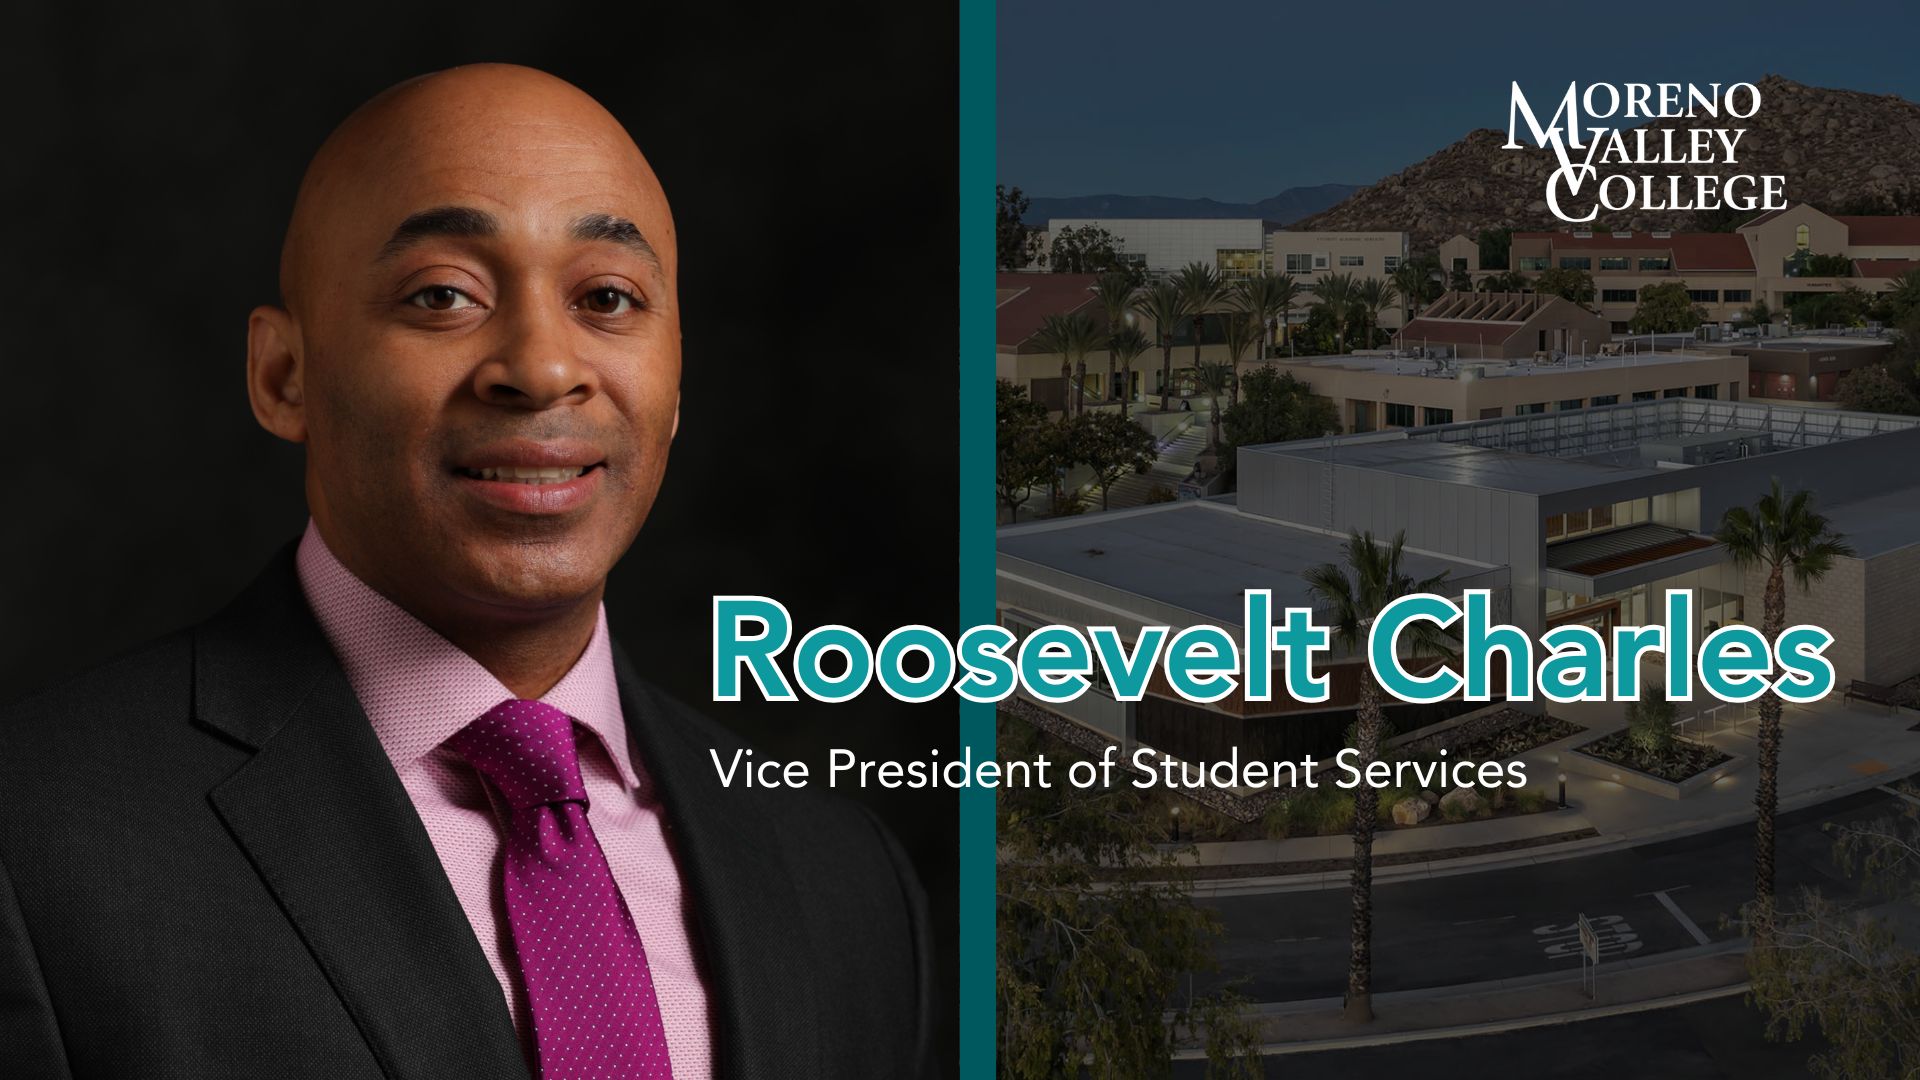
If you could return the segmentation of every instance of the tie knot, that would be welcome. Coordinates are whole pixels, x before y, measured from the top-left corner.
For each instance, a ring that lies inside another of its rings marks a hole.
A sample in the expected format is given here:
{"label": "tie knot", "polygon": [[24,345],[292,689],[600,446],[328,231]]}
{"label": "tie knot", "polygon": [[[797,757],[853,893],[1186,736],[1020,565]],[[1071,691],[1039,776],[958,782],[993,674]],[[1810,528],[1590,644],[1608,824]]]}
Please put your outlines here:
{"label": "tie knot", "polygon": [[539,701],[514,699],[500,703],[453,736],[448,742],[495,785],[515,810],[569,800],[587,802],[574,741],[571,717],[563,711]]}

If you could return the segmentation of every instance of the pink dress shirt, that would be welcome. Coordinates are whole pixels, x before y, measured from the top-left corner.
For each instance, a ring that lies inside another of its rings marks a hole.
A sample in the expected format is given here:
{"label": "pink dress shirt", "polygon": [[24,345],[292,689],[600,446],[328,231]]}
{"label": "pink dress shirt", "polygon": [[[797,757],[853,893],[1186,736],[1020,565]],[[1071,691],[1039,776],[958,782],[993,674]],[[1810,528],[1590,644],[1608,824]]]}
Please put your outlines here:
{"label": "pink dress shirt", "polygon": [[[450,882],[504,993],[524,1047],[532,1032],[514,961],[501,884],[501,824],[477,771],[442,743],[512,693],[476,661],[353,575],[332,555],[311,520],[297,550],[297,570],[307,599],[426,829]],[[711,1075],[711,1040],[707,993],[694,950],[679,870],[663,827],[663,809],[643,764],[630,755],[603,608],[593,637],[575,666],[541,699],[572,716],[592,826],[640,934],[654,983],[676,1080],[707,1080]]]}

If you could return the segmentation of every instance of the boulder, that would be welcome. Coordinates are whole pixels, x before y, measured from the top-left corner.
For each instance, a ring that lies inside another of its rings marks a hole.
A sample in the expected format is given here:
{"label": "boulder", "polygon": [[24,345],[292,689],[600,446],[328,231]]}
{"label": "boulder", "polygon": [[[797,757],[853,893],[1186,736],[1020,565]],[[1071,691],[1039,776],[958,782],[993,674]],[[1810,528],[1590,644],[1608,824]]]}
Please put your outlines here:
{"label": "boulder", "polygon": [[1418,796],[1431,807],[1437,806],[1440,801],[1440,796],[1435,792],[1431,790],[1423,790]]}
{"label": "boulder", "polygon": [[1473,789],[1463,787],[1450,792],[1440,800],[1439,807],[1443,814],[1471,817],[1479,812],[1483,805],[1482,797]]}
{"label": "boulder", "polygon": [[1432,806],[1421,797],[1409,797],[1399,800],[1392,808],[1391,814],[1394,824],[1404,826],[1417,825],[1425,820],[1432,812]]}

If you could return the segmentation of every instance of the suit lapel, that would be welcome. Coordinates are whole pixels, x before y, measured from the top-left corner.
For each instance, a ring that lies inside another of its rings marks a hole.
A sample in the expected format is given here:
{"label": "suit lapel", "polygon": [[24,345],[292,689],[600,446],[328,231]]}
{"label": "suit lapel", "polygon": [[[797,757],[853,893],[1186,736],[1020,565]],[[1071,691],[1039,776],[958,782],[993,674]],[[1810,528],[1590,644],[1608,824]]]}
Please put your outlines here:
{"label": "suit lapel", "polygon": [[720,787],[708,753],[713,744],[683,716],[685,709],[639,679],[623,651],[615,645],[615,664],[630,744],[657,785],[691,912],[710,995],[717,1075],[732,1080],[757,1080],[822,1074],[817,1028],[819,1010],[811,974],[820,960],[809,937],[784,852],[772,834],[772,817],[759,807],[761,793]]}
{"label": "suit lapel", "polygon": [[195,720],[255,750],[254,757],[210,794],[213,805],[318,962],[389,1078],[472,1077],[526,1080],[527,1071],[503,996],[416,812],[305,603],[288,547],[262,577],[219,616],[195,632]]}

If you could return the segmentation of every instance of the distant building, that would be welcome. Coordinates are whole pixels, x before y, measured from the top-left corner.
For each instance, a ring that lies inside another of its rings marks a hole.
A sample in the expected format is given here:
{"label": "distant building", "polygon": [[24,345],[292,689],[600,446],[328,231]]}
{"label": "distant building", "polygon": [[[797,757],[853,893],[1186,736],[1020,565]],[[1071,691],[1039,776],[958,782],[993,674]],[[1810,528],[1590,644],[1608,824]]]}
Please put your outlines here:
{"label": "distant building", "polygon": [[[1304,289],[1311,291],[1317,282],[1331,274],[1347,274],[1359,282],[1371,277],[1385,281],[1409,258],[1410,234],[1403,232],[1299,232],[1275,229],[1267,234],[1265,242],[1268,263],[1276,273],[1290,274]],[[1382,312],[1380,326],[1390,329],[1401,325],[1404,309],[1398,304]],[[1293,321],[1303,321],[1311,296],[1307,296],[1293,314]]]}
{"label": "distant building", "polygon": [[1151,279],[1169,275],[1194,262],[1213,267],[1225,278],[1247,277],[1268,268],[1265,252],[1265,235],[1275,224],[1261,219],[1052,218],[1046,232],[1056,238],[1066,229],[1101,228],[1115,237],[1119,253]]}
{"label": "distant building", "polygon": [[1531,292],[1449,292],[1442,295],[1394,335],[1398,348],[1442,353],[1457,358],[1513,360],[1524,358],[1598,354],[1612,336],[1606,319],[1584,307],[1556,296]]}
{"label": "distant building", "polygon": [[1747,397],[1817,403],[1836,403],[1840,388],[1849,375],[1860,368],[1884,363],[1891,350],[1891,342],[1885,339],[1808,335],[1785,338],[1767,338],[1730,344],[1727,349],[1746,358],[1749,372]]}
{"label": "distant building", "polygon": [[1588,271],[1596,287],[1594,306],[1616,332],[1625,332],[1638,304],[1641,288],[1684,279],[1692,300],[1704,309],[1709,322],[1740,321],[1754,300],[1758,287],[1753,257],[1747,241],[1739,234],[1575,230],[1571,232],[1515,232],[1511,239],[1509,267],[1534,276],[1550,268]]}

